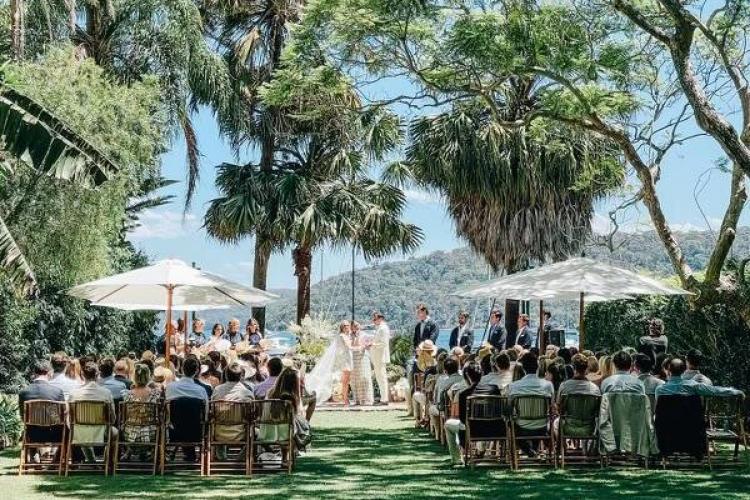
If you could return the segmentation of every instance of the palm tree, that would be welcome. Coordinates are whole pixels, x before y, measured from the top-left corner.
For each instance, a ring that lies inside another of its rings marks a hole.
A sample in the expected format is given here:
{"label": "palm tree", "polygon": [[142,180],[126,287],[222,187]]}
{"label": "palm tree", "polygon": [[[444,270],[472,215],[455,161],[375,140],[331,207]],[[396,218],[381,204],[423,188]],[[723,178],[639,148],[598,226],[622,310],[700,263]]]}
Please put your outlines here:
{"label": "palm tree", "polygon": [[[206,32],[217,42],[220,52],[224,54],[232,79],[232,90],[228,95],[228,101],[218,114],[220,129],[237,151],[253,145],[259,152],[258,168],[267,173],[273,171],[278,145],[277,128],[282,119],[277,108],[265,105],[259,95],[259,89],[271,80],[280,63],[282,52],[288,38],[290,24],[298,21],[302,0],[202,0],[202,11],[206,26]],[[256,226],[254,250],[253,284],[256,288],[265,289],[267,285],[267,271],[271,253],[279,248],[279,243],[274,229],[265,230],[260,226]],[[252,314],[263,328],[265,323],[265,308],[253,308]],[[271,199],[265,219],[271,228],[276,224],[268,218],[276,212]],[[246,232],[218,237],[224,241],[237,240],[245,236]]]}
{"label": "palm tree", "polygon": [[[38,171],[59,179],[85,184],[100,185],[117,171],[117,167],[102,153],[41,105],[17,91],[7,87],[0,87],[0,137],[4,138],[2,151],[17,161],[27,162]],[[6,222],[8,218],[0,214],[0,270],[15,284],[26,292],[31,294],[36,288],[36,279],[33,270],[13,236]],[[4,174],[13,175],[13,163],[7,156],[0,164],[0,169]]]}

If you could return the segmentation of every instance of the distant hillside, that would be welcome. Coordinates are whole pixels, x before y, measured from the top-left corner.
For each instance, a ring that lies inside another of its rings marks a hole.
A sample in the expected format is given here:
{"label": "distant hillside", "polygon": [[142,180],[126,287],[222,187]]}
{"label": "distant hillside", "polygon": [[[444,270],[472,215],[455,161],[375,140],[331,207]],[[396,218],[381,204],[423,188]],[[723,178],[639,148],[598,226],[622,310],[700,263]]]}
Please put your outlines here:
{"label": "distant hillside", "polygon": [[[442,326],[449,326],[459,309],[464,309],[475,316],[475,325],[482,326],[487,312],[488,301],[467,301],[448,295],[452,291],[485,281],[491,276],[483,260],[466,247],[448,252],[436,252],[426,256],[413,258],[404,261],[384,263],[356,271],[356,317],[368,322],[370,312],[374,309],[383,310],[393,328],[400,330],[414,323],[413,308],[416,303],[423,302],[430,306],[432,317]],[[639,271],[646,271],[662,276],[672,275],[669,261],[655,233],[645,232],[634,234],[623,234],[618,240],[619,248],[613,254],[603,247],[590,246],[586,250],[586,256]],[[344,273],[314,285],[312,291],[312,312],[323,313],[336,320],[348,318],[350,306],[350,274]],[[690,265],[697,269],[705,268],[714,237],[709,232],[686,232],[676,234]],[[282,329],[294,318],[295,296],[293,290],[277,291],[284,298],[268,307],[268,328]],[[741,228],[734,245],[734,254],[740,256],[750,255],[750,228]],[[575,304],[551,304],[558,319],[573,324],[577,321]],[[227,321],[228,311],[216,311],[203,316],[216,316],[217,321]],[[237,312],[240,317],[246,316],[248,312]]]}

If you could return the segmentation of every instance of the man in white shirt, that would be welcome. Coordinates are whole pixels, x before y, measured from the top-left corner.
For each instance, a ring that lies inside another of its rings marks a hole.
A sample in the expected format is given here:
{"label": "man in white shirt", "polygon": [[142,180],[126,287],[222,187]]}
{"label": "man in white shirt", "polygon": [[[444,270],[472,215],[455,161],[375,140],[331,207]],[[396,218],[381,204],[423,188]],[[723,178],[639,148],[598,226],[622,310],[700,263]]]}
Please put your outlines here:
{"label": "man in white shirt", "polygon": [[389,393],[387,373],[386,369],[387,365],[390,361],[390,331],[382,313],[376,311],[373,314],[372,319],[375,326],[375,331],[372,344],[370,348],[370,357],[373,367],[374,376],[377,382],[380,394],[380,398],[379,405],[387,405],[389,401]]}
{"label": "man in white shirt", "polygon": [[[531,352],[527,352],[519,360],[526,375],[522,378],[510,384],[507,390],[509,399],[512,405],[513,399],[520,396],[547,396],[550,400],[550,405],[554,400],[554,387],[552,383],[543,378],[537,377],[538,361],[537,356]],[[529,419],[531,420],[519,419],[517,423],[516,435],[520,436],[537,434],[542,429],[547,428],[547,420]],[[534,443],[527,441],[522,441],[521,448],[527,456],[535,456],[536,452]]]}
{"label": "man in white shirt", "polygon": [[601,393],[604,394],[611,392],[641,394],[645,394],[645,388],[643,382],[629,373],[632,365],[632,358],[628,352],[622,350],[615,353],[612,361],[615,367],[615,373],[602,381],[601,386]]}
{"label": "man in white shirt", "polygon": [[62,390],[66,401],[70,399],[71,393],[82,385],[80,382],[67,377],[65,373],[67,369],[69,361],[67,355],[63,352],[57,352],[52,355],[50,360],[53,372],[52,377],[49,384]]}

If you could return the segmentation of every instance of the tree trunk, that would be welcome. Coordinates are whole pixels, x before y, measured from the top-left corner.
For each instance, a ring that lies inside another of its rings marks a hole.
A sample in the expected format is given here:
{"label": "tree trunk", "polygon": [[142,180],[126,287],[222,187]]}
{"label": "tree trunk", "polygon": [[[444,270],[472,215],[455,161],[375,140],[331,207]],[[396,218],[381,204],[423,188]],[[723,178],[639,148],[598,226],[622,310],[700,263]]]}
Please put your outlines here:
{"label": "tree trunk", "polygon": [[292,256],[295,268],[295,274],[298,280],[297,287],[297,311],[296,320],[297,324],[301,324],[302,319],[309,314],[310,310],[311,264],[312,266],[312,252],[308,247],[298,247],[293,250]]}
{"label": "tree trunk", "polygon": [[24,4],[24,0],[10,0],[11,18],[11,45],[13,58],[17,61],[22,60],[24,56],[25,46],[25,29],[24,12],[25,8]]}
{"label": "tree trunk", "polygon": [[[253,287],[266,291],[267,283],[267,276],[268,268],[271,252],[271,246],[265,241],[256,237],[255,245],[253,275]],[[265,331],[265,307],[252,307],[252,317],[257,320],[261,331]]]}

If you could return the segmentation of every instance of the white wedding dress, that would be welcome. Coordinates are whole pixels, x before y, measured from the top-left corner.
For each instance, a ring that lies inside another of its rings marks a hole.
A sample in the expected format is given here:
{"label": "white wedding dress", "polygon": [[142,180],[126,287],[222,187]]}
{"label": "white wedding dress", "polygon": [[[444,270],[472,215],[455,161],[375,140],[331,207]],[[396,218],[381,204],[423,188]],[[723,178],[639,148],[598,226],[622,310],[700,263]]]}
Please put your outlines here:
{"label": "white wedding dress", "polygon": [[315,391],[317,404],[323,403],[329,400],[333,393],[333,386],[340,374],[335,369],[337,358],[337,352],[339,349],[338,335],[332,339],[330,344],[325,351],[314,367],[305,377],[305,386],[308,391]]}

